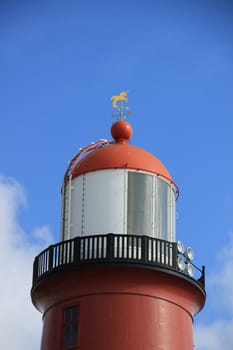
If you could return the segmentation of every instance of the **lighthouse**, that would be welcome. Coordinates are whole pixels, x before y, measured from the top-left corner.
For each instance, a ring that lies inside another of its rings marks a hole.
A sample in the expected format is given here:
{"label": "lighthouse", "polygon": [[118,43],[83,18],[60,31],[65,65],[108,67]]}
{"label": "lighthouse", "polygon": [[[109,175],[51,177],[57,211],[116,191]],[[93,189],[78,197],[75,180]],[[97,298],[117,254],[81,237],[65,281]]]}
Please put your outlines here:
{"label": "lighthouse", "polygon": [[203,308],[206,296],[205,289],[205,270],[195,265],[193,249],[176,239],[176,202],[178,195],[178,188],[166,167],[155,155],[131,144],[132,128],[125,117],[129,112],[127,105],[127,92],[112,97],[113,107],[118,118],[111,127],[111,140],[101,140],[81,149],[70,162],[64,176],[62,188],[61,238],[59,243],[51,245],[35,257],[33,268],[33,278],[31,294],[33,304],[42,314],[43,326],[40,350],[194,350],[193,330],[193,318]]}

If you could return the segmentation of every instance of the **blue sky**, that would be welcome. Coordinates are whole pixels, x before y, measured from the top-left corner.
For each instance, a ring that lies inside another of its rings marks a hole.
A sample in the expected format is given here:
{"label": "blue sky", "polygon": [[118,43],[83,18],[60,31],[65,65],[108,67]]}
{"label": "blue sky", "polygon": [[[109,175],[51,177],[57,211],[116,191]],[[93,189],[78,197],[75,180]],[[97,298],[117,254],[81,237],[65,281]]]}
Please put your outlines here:
{"label": "blue sky", "polygon": [[[84,146],[101,138],[110,138],[109,130],[112,124],[110,96],[129,89],[129,105],[133,113],[128,119],[133,128],[132,144],[142,147],[153,153],[166,165],[180,189],[180,196],[177,203],[177,238],[194,248],[197,264],[206,264],[208,297],[206,307],[196,319],[196,350],[232,349],[233,338],[226,325],[233,325],[233,306],[231,280],[233,269],[233,188],[232,184],[233,172],[232,152],[233,148],[233,6],[231,1],[158,1],[154,0],[96,1],[12,1],[0,2],[0,168],[2,196],[1,213],[8,213],[9,222],[0,226],[3,231],[7,225],[11,236],[10,242],[6,243],[10,253],[20,258],[12,247],[15,235],[20,238],[20,255],[29,248],[31,256],[50,241],[58,242],[60,229],[60,189],[67,162]],[[223,329],[222,334],[213,345],[210,340]],[[36,318],[35,334],[40,334],[41,326]],[[21,286],[26,303],[29,292]],[[26,262],[28,274],[32,263],[29,258]],[[37,313],[32,307],[27,317]],[[39,347],[32,338],[31,348]]]}

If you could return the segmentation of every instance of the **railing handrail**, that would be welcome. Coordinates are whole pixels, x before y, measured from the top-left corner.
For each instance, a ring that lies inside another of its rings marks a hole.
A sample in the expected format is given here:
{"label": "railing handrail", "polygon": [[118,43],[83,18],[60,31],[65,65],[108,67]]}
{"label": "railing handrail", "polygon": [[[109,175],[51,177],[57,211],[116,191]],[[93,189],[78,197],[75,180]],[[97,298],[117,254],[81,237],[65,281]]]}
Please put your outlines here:
{"label": "railing handrail", "polygon": [[[33,286],[44,276],[57,270],[69,267],[80,266],[93,263],[118,263],[141,264],[168,269],[176,272],[180,272],[177,265],[177,256],[178,254],[176,242],[172,242],[157,238],[153,238],[145,235],[128,235],[108,233],[108,234],[95,235],[82,237],[78,236],[74,238],[51,245],[45,249],[35,258],[33,268]],[[193,265],[202,275],[196,280],[203,288],[205,283],[205,275],[203,266],[201,271],[197,266]]]}

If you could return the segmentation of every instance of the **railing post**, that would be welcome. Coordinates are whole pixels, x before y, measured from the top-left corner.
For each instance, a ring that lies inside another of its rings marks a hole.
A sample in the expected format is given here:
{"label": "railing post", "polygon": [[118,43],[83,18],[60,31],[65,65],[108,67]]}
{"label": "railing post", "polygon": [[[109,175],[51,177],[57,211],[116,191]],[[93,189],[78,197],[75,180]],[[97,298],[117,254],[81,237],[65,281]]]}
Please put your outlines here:
{"label": "railing post", "polygon": [[78,265],[78,264],[80,261],[80,239],[81,239],[80,237],[76,237],[75,239],[74,237],[74,264],[77,265]]}
{"label": "railing post", "polygon": [[49,259],[48,264],[48,272],[52,271],[53,267],[53,246],[52,244],[49,248],[49,252],[48,259]]}
{"label": "railing post", "polygon": [[205,289],[205,267],[203,264],[202,269],[202,274],[200,278],[199,277],[199,281],[203,286]]}
{"label": "railing post", "polygon": [[178,251],[177,247],[177,243],[172,243],[173,247],[172,248],[172,267],[176,269],[176,270],[178,269],[177,262]]}
{"label": "railing post", "polygon": [[36,257],[34,261],[33,268],[33,284],[34,284],[38,277],[38,257]]}
{"label": "railing post", "polygon": [[112,260],[114,256],[114,235],[112,234],[108,234],[107,237],[107,259]]}
{"label": "railing post", "polygon": [[148,262],[148,238],[147,236],[143,236],[142,239],[142,261],[147,262]]}

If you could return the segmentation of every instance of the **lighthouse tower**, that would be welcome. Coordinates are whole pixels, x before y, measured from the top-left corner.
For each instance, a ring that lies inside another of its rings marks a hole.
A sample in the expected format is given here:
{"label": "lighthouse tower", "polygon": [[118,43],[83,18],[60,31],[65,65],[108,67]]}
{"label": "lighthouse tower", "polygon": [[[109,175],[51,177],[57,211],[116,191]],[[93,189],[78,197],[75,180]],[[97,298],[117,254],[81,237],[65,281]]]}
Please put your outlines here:
{"label": "lighthouse tower", "polygon": [[62,189],[61,241],[48,247],[35,258],[33,270],[32,301],[36,308],[42,313],[43,323],[41,350],[193,350],[193,318],[205,304],[204,267],[200,269],[193,263],[193,250],[189,246],[186,250],[181,241],[176,242],[175,217],[175,205],[178,194],[178,189],[166,167],[153,154],[130,144],[132,129],[130,124],[125,120],[124,110],[127,100],[125,92],[113,97],[113,105],[119,113],[119,120],[114,123],[111,129],[112,141],[101,140],[81,150],[71,161],[65,174]]}

